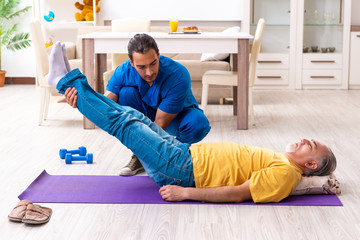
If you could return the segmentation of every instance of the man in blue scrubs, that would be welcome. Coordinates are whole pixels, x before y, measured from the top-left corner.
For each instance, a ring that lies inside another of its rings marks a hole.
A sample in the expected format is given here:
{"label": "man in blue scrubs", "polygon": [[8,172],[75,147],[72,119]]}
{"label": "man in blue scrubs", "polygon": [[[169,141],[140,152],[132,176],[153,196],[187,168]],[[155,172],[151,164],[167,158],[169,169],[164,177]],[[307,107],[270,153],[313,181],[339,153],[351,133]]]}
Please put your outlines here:
{"label": "man in blue scrubs", "polygon": [[[137,34],[129,41],[128,48],[129,60],[117,67],[110,79],[106,89],[105,96],[118,103],[123,106],[129,106],[141,112],[166,131],[177,138],[180,142],[190,144],[199,142],[207,135],[211,128],[207,119],[203,112],[199,107],[191,90],[191,81],[189,73],[184,66],[173,60],[164,56],[160,56],[160,52],[154,39],[150,36],[146,34]],[[133,155],[130,162],[121,170],[120,175],[134,175],[138,172],[143,170],[141,163],[135,155]],[[66,100],[71,106],[76,107],[76,89],[70,88],[65,91]]]}

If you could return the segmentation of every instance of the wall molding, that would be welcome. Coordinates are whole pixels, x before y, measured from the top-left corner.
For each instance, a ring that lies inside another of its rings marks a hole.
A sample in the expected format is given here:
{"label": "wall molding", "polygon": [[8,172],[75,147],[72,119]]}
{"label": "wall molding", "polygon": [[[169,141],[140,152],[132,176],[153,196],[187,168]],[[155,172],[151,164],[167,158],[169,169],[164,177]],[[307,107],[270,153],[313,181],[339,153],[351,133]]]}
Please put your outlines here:
{"label": "wall molding", "polygon": [[35,77],[5,77],[5,84],[35,84]]}

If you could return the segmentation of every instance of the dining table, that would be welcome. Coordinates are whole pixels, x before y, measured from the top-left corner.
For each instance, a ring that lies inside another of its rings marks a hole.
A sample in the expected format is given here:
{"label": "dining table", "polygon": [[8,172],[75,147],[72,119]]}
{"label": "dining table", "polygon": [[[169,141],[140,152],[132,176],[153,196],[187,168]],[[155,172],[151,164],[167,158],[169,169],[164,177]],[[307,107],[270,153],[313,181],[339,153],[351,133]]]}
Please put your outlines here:
{"label": "dining table", "polygon": [[[233,55],[233,62],[232,71],[237,71],[238,77],[238,83],[236,89],[234,101],[238,130],[244,130],[248,129],[248,108],[249,60],[249,41],[254,37],[246,32],[229,33],[223,32],[198,32],[194,34],[189,34],[181,32],[175,34],[160,32],[146,32],[154,38],[158,46],[160,53],[228,53]],[[82,62],[83,74],[87,77],[89,85],[97,92],[103,93],[104,89],[103,73],[106,71],[107,54],[118,53],[128,53],[128,43],[135,33],[131,32],[93,32],[79,36],[82,42]],[[83,127],[86,129],[92,129],[96,126],[84,116]]]}

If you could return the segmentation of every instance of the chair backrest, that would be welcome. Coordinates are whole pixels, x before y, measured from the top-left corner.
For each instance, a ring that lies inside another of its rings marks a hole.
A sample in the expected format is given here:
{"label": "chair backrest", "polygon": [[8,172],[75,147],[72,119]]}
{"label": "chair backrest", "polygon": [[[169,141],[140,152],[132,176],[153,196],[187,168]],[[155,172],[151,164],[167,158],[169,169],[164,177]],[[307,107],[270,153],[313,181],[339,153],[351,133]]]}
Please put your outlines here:
{"label": "chair backrest", "polygon": [[[146,32],[150,32],[150,28],[151,22],[150,20],[138,19],[128,18],[124,18],[126,19],[120,19],[112,20],[112,31],[115,32],[135,32],[139,33]],[[123,63],[127,60],[128,60],[128,55],[126,54],[113,54],[112,57],[112,68],[115,69],[115,68]]]}
{"label": "chair backrest", "polygon": [[265,26],[265,20],[261,18],[258,22],[251,51],[250,61],[249,66],[249,87],[252,87],[254,84],[255,77],[256,71],[256,64],[260,50],[261,43]]}
{"label": "chair backrest", "polygon": [[[96,32],[107,32],[111,31],[111,26],[82,26],[84,27],[79,27],[77,32],[77,36],[89,33]],[[76,41],[76,59],[82,59],[82,40],[81,38],[77,38]]]}
{"label": "chair backrest", "polygon": [[30,33],[32,40],[32,45],[34,50],[36,67],[37,79],[37,84],[40,86],[48,86],[48,85],[45,78],[49,71],[49,65],[48,56],[46,52],[45,42],[44,40],[40,22],[37,20],[32,20],[29,25],[30,29]]}

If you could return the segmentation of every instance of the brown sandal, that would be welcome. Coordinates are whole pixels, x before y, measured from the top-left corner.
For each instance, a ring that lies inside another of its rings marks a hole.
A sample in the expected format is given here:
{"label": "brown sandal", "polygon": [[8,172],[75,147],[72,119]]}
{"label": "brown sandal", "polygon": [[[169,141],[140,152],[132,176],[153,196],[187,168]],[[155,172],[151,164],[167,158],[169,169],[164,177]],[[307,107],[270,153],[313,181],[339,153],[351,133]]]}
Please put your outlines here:
{"label": "brown sandal", "polygon": [[28,205],[32,204],[32,202],[28,200],[22,200],[17,204],[8,216],[8,217],[11,221],[22,222],[23,217],[25,216],[26,210],[28,206]]}
{"label": "brown sandal", "polygon": [[31,204],[27,207],[25,215],[22,219],[23,224],[24,223],[31,224],[41,224],[45,223],[49,221],[52,213],[52,209],[51,208],[43,207],[39,205],[35,204]]}

